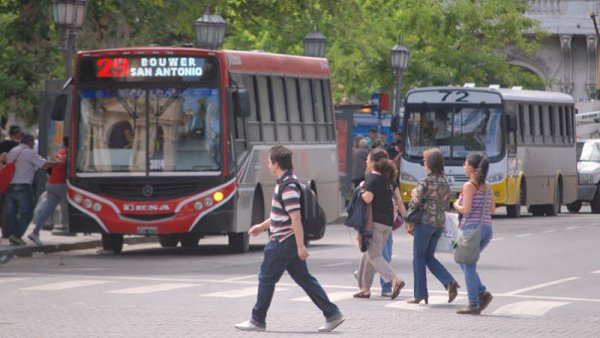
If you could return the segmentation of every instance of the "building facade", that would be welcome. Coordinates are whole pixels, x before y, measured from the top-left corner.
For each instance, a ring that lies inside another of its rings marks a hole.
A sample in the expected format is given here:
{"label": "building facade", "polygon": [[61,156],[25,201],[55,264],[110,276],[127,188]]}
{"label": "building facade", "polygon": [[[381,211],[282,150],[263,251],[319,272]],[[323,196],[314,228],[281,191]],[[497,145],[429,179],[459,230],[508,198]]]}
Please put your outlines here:
{"label": "building facade", "polygon": [[591,13],[599,14],[599,0],[528,0],[528,10],[524,15],[538,21],[542,30],[546,31],[549,35],[541,41],[539,50],[533,55],[527,55],[517,50],[510,50],[508,54],[509,62],[533,72],[545,81],[547,90],[563,92],[572,95],[580,108],[586,111],[594,109],[598,88],[598,40],[591,15]]}

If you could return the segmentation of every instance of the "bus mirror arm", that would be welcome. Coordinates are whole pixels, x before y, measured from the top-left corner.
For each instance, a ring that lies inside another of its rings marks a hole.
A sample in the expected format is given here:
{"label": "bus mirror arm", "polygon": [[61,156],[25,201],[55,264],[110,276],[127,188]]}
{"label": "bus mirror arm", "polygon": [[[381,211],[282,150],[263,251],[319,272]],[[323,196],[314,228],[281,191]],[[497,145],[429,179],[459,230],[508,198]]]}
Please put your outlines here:
{"label": "bus mirror arm", "polygon": [[234,108],[235,116],[241,118],[246,118],[250,116],[250,102],[248,90],[243,87],[239,87],[234,91],[232,93],[232,97]]}

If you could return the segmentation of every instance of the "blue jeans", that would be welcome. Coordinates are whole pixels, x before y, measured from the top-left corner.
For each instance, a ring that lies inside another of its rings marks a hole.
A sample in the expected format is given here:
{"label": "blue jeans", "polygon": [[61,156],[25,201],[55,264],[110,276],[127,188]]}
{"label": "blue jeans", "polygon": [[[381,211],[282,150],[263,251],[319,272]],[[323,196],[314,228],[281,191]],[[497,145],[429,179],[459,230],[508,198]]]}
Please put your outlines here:
{"label": "blue jeans", "polygon": [[[461,267],[465,275],[465,281],[468,293],[469,305],[479,305],[479,296],[486,292],[486,287],[482,283],[476,269],[477,263],[472,264],[460,264]],[[491,224],[483,224],[482,232],[482,236],[480,244],[481,252],[490,243],[493,233]],[[469,230],[479,226],[479,224],[465,224],[462,230]]]}
{"label": "blue jeans", "polygon": [[264,259],[260,269],[257,301],[252,311],[252,319],[256,322],[262,324],[266,324],[266,317],[274,292],[276,284],[286,270],[294,281],[301,287],[313,302],[323,313],[326,318],[331,318],[341,313],[338,307],[329,300],[324,290],[316,279],[312,276],[308,270],[306,262],[300,259],[297,254],[297,250],[294,235],[281,242],[270,241],[265,245],[264,252]]}
{"label": "blue jeans", "polygon": [[66,197],[67,188],[66,183],[56,184],[52,184],[48,183],[46,188],[46,192],[40,197],[34,213],[34,221],[35,227],[33,231],[36,235],[38,235],[44,223],[47,219],[52,213],[55,209]]}
{"label": "blue jeans", "polygon": [[428,298],[428,294],[426,274],[426,266],[431,272],[445,287],[455,279],[452,276],[448,271],[434,256],[436,246],[443,229],[433,225],[418,223],[415,227],[413,243],[413,262],[414,284],[414,298]]}
{"label": "blue jeans", "polygon": [[33,190],[31,184],[10,184],[7,191],[6,209],[5,209],[8,224],[13,227],[14,230],[13,235],[18,238],[22,237],[32,219],[34,206]]}
{"label": "blue jeans", "polygon": [[[382,255],[383,257],[388,263],[391,262],[392,255],[393,239],[393,233],[389,235],[384,247],[382,251]],[[384,292],[391,292],[392,290],[392,286],[391,282],[387,284],[380,276],[381,291]]]}

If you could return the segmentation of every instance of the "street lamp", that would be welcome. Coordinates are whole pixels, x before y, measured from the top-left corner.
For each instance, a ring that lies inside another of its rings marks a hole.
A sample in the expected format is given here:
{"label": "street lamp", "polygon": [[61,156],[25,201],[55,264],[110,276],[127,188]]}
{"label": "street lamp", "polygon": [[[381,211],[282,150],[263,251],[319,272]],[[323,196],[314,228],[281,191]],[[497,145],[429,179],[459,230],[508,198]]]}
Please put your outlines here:
{"label": "street lamp", "polygon": [[72,77],[72,55],[75,49],[76,42],[78,31],[82,28],[86,13],[87,5],[87,0],[52,0],[54,22],[61,30],[61,38],[65,52],[66,64],[66,75],[67,79]]}
{"label": "street lamp", "polygon": [[390,49],[391,57],[391,64],[394,71],[395,77],[394,81],[395,85],[394,90],[394,106],[393,115],[395,119],[396,126],[398,128],[401,103],[401,94],[402,80],[403,76],[408,64],[409,54],[409,50],[400,42]]}
{"label": "street lamp", "polygon": [[305,36],[304,41],[304,52],[305,56],[314,57],[318,57],[322,58],[325,54],[326,40],[327,40],[324,35],[317,31],[314,31]]}
{"label": "street lamp", "polygon": [[217,14],[213,15],[209,14],[209,9],[207,9],[204,15],[196,20],[194,24],[196,32],[196,43],[199,48],[211,49],[212,50],[221,49],[223,44],[227,24],[221,16]]}

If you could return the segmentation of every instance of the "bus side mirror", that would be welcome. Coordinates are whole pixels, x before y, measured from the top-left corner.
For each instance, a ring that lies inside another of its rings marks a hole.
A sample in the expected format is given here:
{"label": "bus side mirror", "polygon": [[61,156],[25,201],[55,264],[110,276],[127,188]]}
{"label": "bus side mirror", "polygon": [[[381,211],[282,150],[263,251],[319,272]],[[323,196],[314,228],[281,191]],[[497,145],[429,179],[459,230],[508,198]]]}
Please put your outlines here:
{"label": "bus side mirror", "polygon": [[393,133],[394,131],[394,133],[399,131],[400,123],[400,119],[398,115],[394,115],[391,120],[391,123],[390,128]]}
{"label": "bus side mirror", "polygon": [[55,100],[51,116],[52,121],[63,121],[64,119],[66,108],[68,95],[63,93],[59,94],[58,94]]}
{"label": "bus side mirror", "polygon": [[513,113],[509,113],[507,116],[507,126],[508,132],[516,132],[517,130],[517,122],[516,117]]}
{"label": "bus side mirror", "polygon": [[250,116],[250,103],[249,94],[246,88],[238,87],[237,90],[232,93],[232,97],[233,101],[235,116],[241,118],[246,118]]}

